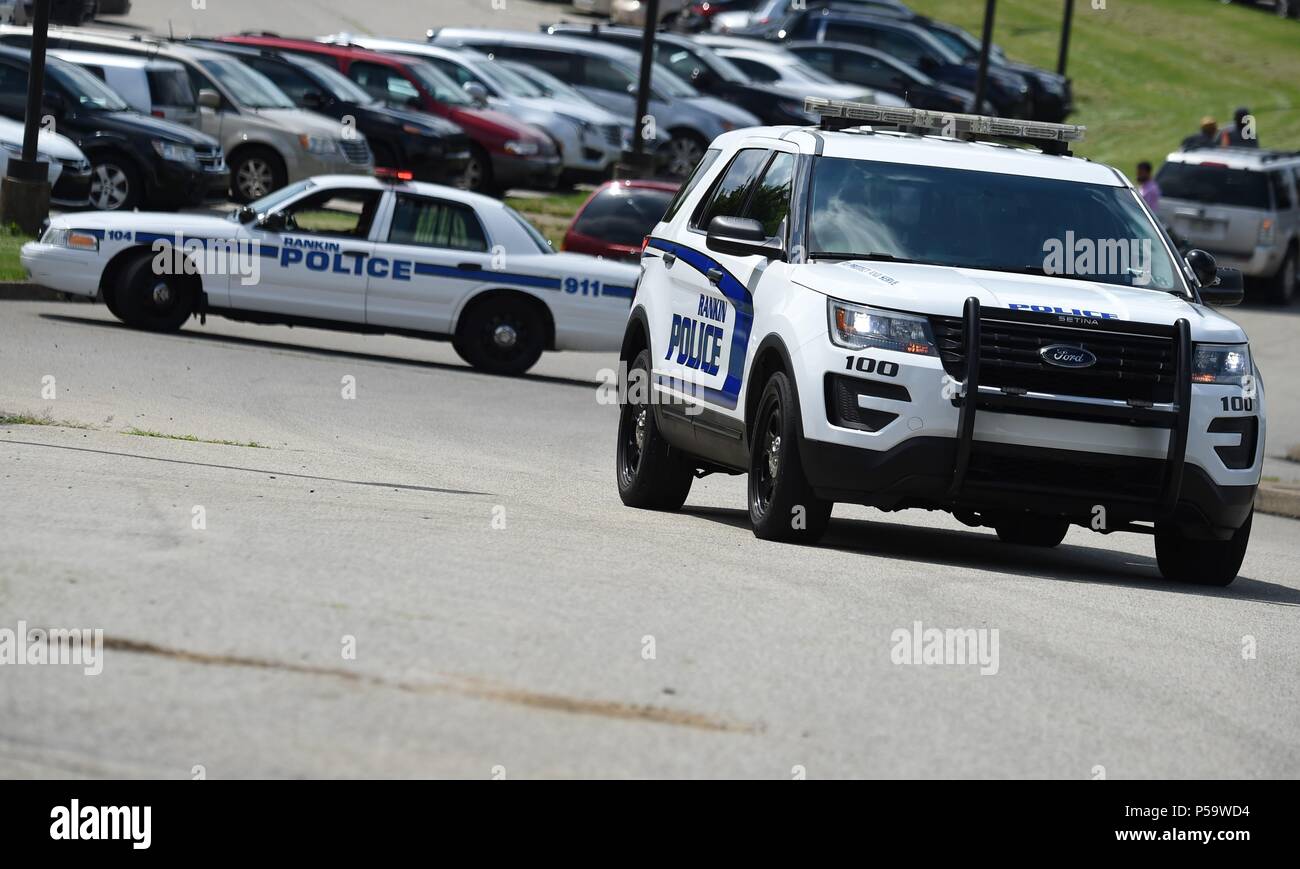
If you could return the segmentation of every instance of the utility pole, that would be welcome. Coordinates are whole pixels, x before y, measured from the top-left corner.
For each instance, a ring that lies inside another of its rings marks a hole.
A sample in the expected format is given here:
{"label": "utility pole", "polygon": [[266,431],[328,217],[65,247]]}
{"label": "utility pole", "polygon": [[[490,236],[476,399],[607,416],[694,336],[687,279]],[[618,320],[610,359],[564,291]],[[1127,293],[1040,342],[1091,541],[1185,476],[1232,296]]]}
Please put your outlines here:
{"label": "utility pole", "polygon": [[973,113],[980,114],[984,104],[987,84],[987,75],[994,23],[996,0],[987,0],[982,36],[982,40],[975,89]]}
{"label": "utility pole", "polygon": [[1066,75],[1069,45],[1072,27],[1074,0],[1065,0],[1065,8],[1063,25],[1060,42],[1057,71],[1059,75]]}
{"label": "utility pole", "polygon": [[9,159],[7,175],[0,184],[0,225],[16,224],[26,233],[35,235],[48,215],[50,196],[47,163],[39,161],[38,144],[41,127],[44,79],[50,4],[51,0],[35,0],[33,28],[23,143],[21,159]]}
{"label": "utility pole", "polygon": [[[644,0],[645,17],[641,51],[641,56],[631,152],[618,175],[625,178],[645,177],[653,173],[654,152],[646,153],[644,134],[645,130],[645,119],[649,112],[651,74],[654,58],[654,40],[658,22],[659,0]],[[658,129],[653,129],[656,139]]]}

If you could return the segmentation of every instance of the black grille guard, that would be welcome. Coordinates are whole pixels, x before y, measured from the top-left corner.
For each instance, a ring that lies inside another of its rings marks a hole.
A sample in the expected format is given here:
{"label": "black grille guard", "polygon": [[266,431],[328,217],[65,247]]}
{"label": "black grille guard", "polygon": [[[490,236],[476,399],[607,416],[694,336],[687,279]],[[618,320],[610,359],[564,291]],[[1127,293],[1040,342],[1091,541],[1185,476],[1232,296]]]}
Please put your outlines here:
{"label": "black grille guard", "polygon": [[959,407],[956,450],[952,480],[948,493],[949,501],[961,501],[974,443],[974,433],[977,405],[989,410],[1031,414],[1040,410],[1044,415],[1074,413],[1096,422],[1116,421],[1137,422],[1145,426],[1169,429],[1170,434],[1158,507],[1163,514],[1173,514],[1180,494],[1187,444],[1191,402],[1191,350],[1190,323],[1180,318],[1175,325],[1176,358],[1175,379],[1175,401],[1171,404],[1135,406],[1115,401],[1054,396],[980,386],[981,307],[978,298],[969,297],[963,306],[962,329],[965,345],[964,382],[955,400]]}

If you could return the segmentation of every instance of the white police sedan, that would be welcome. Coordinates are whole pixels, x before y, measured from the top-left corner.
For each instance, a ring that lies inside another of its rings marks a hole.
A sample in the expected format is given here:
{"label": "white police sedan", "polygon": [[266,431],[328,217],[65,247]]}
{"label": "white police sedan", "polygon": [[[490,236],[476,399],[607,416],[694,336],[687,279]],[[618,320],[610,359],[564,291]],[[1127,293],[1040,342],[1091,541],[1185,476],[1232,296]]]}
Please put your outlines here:
{"label": "white police sedan", "polygon": [[191,316],[212,314],[238,320],[451,339],[457,352],[472,366],[495,373],[520,374],[532,366],[544,350],[613,350],[619,347],[639,268],[572,253],[557,253],[521,215],[498,200],[456,189],[410,181],[407,173],[390,172],[381,177],[319,176],[290,185],[225,217],[155,213],[81,213],[54,218],[39,240],[23,245],[22,261],[33,281],[49,288],[102,300],[116,317],[134,327],[162,331],[178,330]]}

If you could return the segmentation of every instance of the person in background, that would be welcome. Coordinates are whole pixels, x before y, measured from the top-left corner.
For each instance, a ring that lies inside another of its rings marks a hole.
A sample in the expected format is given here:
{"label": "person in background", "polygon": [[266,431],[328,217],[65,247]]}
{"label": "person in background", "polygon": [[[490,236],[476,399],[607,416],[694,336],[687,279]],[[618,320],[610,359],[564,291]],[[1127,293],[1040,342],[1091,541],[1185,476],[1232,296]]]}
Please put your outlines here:
{"label": "person in background", "polygon": [[1182,142],[1180,150],[1186,151],[1201,148],[1209,148],[1217,146],[1217,138],[1218,128],[1216,119],[1211,116],[1205,116],[1201,119],[1200,132],[1187,137]]}
{"label": "person in background", "polygon": [[1160,188],[1152,176],[1152,164],[1147,161],[1142,161],[1137,164],[1137,174],[1136,178],[1140,194],[1151,211],[1155,212],[1160,200]]}
{"label": "person in background", "polygon": [[1219,143],[1221,147],[1236,147],[1259,148],[1257,133],[1254,128],[1253,119],[1249,131],[1245,122],[1250,115],[1250,110],[1246,107],[1240,107],[1234,113],[1234,123],[1219,134]]}

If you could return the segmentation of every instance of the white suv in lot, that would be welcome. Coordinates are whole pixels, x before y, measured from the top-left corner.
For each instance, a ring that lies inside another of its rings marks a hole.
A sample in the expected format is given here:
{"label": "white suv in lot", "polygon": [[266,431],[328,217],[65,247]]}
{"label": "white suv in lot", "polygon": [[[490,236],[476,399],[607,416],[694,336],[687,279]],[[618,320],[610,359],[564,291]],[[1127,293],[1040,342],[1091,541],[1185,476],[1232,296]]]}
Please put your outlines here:
{"label": "white suv in lot", "polygon": [[1130,183],[1113,168],[1069,156],[1069,143],[1083,137],[1079,127],[808,99],[807,109],[822,116],[821,127],[758,127],[719,136],[648,239],[621,354],[629,369],[618,434],[616,471],[619,494],[629,506],[671,510],[681,507],[697,474],[748,473],[749,514],[759,538],[813,542],[826,530],[834,502],[948,511],[967,525],[992,527],[1010,543],[1055,547],[1071,526],[1153,534],[1160,572],[1171,579],[1223,586],[1236,577],[1248,540],[1264,445],[1264,391],[1243,330],[1209,306],[1241,301],[1241,275],[1198,250],[1181,257]]}

